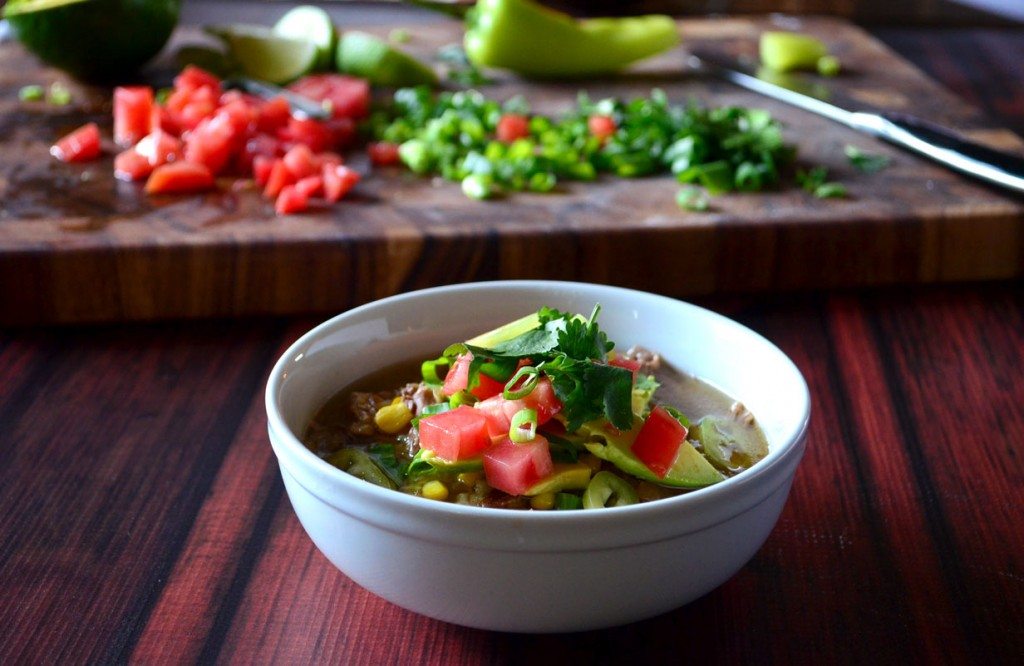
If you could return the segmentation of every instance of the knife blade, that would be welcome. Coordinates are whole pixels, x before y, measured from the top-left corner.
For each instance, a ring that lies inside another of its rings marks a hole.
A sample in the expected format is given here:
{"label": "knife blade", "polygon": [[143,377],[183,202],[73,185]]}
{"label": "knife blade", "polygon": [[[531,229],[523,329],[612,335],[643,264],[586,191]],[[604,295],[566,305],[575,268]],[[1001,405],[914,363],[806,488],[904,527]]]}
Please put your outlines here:
{"label": "knife blade", "polygon": [[969,140],[953,131],[909,114],[889,112],[852,111],[822,99],[745,72],[734,63],[713,53],[698,50],[691,52],[687,65],[744,88],[817,114],[927,158],[957,172],[1020,194],[1024,194],[1024,158],[984,146]]}

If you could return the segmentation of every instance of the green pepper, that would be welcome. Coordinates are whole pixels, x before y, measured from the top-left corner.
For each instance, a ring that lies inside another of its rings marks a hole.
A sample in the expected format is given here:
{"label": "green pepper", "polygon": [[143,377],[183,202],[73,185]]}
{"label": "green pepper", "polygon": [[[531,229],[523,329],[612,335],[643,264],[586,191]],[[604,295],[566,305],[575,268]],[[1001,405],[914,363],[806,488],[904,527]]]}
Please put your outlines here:
{"label": "green pepper", "polygon": [[531,0],[480,0],[466,16],[465,52],[474,65],[509,69],[530,77],[567,77],[614,72],[633,62],[672,48],[680,42],[674,19],[664,15],[576,20],[564,13],[553,10]]}

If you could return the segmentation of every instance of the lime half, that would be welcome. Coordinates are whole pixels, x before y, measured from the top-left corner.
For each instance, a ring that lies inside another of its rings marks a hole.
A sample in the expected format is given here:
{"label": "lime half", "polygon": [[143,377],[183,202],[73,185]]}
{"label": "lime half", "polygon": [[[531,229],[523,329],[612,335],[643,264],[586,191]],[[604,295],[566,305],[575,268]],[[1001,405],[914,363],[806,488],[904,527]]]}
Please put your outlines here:
{"label": "lime half", "polygon": [[270,29],[260,26],[247,26],[239,25],[215,28],[210,31],[222,38],[227,46],[232,60],[245,75],[275,84],[287,83],[314,70],[317,64],[319,55],[317,47],[313,42],[307,39],[296,39],[280,36]]}
{"label": "lime half", "polygon": [[436,73],[432,68],[409,55],[391,46],[381,39],[366,33],[350,31],[344,33],[339,40],[336,61],[339,71],[352,75],[362,77],[377,85],[400,87],[424,84],[437,86],[438,78]]}
{"label": "lime half", "polygon": [[3,17],[8,19],[15,34],[24,45],[43,60],[81,78],[93,80],[112,80],[134,71],[158,53],[167,41],[177,22],[180,0],[11,0],[3,9]]}
{"label": "lime half", "polygon": [[304,39],[314,43],[318,52],[317,69],[325,70],[330,67],[337,40],[337,34],[334,26],[327,12],[317,6],[301,5],[290,10],[273,26],[273,32],[282,37],[294,39]]}

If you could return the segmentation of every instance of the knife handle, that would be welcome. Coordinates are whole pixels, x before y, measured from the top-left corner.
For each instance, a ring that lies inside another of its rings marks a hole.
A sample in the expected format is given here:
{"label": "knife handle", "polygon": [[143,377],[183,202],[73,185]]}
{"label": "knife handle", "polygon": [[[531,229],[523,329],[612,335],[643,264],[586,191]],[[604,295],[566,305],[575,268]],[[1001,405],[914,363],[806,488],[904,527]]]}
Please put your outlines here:
{"label": "knife handle", "polygon": [[948,130],[910,115],[893,113],[878,114],[854,113],[854,120],[856,125],[888,142],[917,153],[962,173],[1014,192],[1024,194],[1024,158],[992,149],[970,141]]}

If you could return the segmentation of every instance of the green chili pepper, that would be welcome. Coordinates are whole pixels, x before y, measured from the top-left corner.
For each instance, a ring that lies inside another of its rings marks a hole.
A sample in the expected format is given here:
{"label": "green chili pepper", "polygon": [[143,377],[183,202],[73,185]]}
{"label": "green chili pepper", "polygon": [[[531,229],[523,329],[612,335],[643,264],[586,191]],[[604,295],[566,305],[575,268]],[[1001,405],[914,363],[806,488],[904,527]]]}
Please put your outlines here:
{"label": "green chili pepper", "polygon": [[541,77],[578,76],[617,71],[633,62],[672,48],[679,43],[679,36],[674,20],[664,15],[576,20],[566,14],[550,9],[530,0],[480,0],[466,16],[465,52],[475,65],[509,69],[528,76]]}

